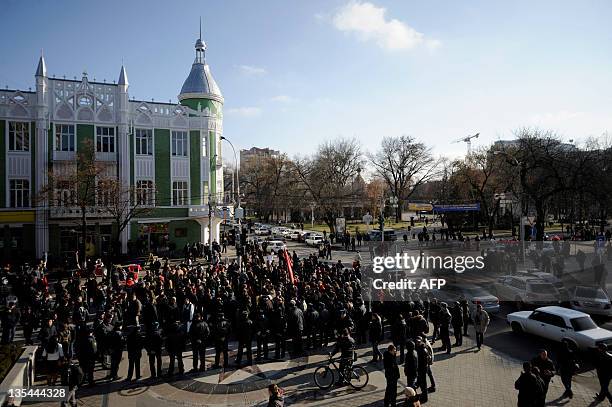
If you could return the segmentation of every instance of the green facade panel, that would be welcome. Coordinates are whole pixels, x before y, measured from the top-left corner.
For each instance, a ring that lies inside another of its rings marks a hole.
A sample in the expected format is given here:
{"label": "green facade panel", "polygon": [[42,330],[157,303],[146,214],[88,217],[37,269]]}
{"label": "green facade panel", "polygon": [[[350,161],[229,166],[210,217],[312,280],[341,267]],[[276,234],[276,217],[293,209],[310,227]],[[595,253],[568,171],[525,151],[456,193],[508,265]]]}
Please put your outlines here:
{"label": "green facade panel", "polygon": [[[201,240],[201,226],[197,221],[191,220],[184,220],[182,221],[174,221],[170,222],[168,230],[169,234],[169,240],[175,244],[177,250],[182,249],[186,243],[193,243]],[[178,228],[179,233],[176,232]]]}
{"label": "green facade panel", "polygon": [[135,216],[135,218],[178,218],[187,217],[189,213],[188,208],[180,207],[173,207],[169,208],[153,208],[145,213],[140,214],[139,216]]}
{"label": "green facade panel", "polygon": [[199,98],[193,99],[185,99],[181,101],[181,105],[186,106],[194,110],[198,111],[199,107],[202,111],[208,108],[212,114],[220,114],[222,109],[222,104],[218,102],[209,99]]}
{"label": "green facade panel", "polygon": [[6,168],[6,141],[7,135],[5,134],[6,124],[6,120],[0,120],[0,184],[0,208],[6,207]]}
{"label": "green facade panel", "polygon": [[191,197],[190,201],[192,205],[202,205],[202,193],[200,189],[201,177],[201,153],[200,132],[196,130],[194,131],[190,131],[190,184],[191,187],[190,196]]}
{"label": "green facade panel", "polygon": [[77,152],[82,152],[84,147],[85,143],[91,143],[92,148],[95,148],[94,137],[94,125],[84,124],[77,124],[76,129],[77,148]]}
{"label": "green facade panel", "polygon": [[171,205],[170,164],[170,131],[167,129],[154,129],[154,143],[155,165],[156,206],[167,206]]}

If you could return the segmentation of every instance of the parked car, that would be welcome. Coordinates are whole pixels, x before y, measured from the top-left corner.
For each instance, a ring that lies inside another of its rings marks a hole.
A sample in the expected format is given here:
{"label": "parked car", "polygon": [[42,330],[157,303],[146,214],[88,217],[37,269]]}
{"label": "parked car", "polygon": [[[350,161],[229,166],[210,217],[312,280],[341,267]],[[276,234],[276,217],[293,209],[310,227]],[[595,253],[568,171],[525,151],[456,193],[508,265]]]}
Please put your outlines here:
{"label": "parked car", "polygon": [[599,343],[604,343],[608,346],[612,346],[612,331],[601,328],[596,325],[588,314],[578,311],[557,306],[540,307],[533,311],[521,311],[512,313],[507,316],[507,320],[515,334],[524,332],[538,336],[557,342],[566,342],[575,349],[582,350],[595,349]]}
{"label": "parked car", "polygon": [[291,240],[299,240],[299,238],[302,233],[300,230],[291,230],[288,236]]}
{"label": "parked car", "polygon": [[320,245],[323,241],[323,236],[314,234],[310,234],[305,240],[305,243],[308,245],[312,246],[316,246]]}
{"label": "parked car", "polygon": [[612,316],[612,305],[607,292],[600,287],[594,286],[576,286],[570,293],[570,306],[574,309],[589,314],[610,317]]}
{"label": "parked car", "polygon": [[260,227],[255,229],[254,232],[255,234],[259,236],[263,236],[270,235],[271,233],[271,229],[264,226],[262,226]]}
{"label": "parked car", "polygon": [[547,282],[541,279],[527,276],[514,276],[511,275],[498,278],[494,285],[494,293],[500,301],[514,302],[519,310],[523,309],[528,306],[558,305],[560,302],[560,294],[553,284]]}
{"label": "parked car", "polygon": [[302,233],[300,237],[300,241],[305,242],[306,240],[307,239],[313,235],[318,235],[318,233],[310,231],[308,231],[303,233]]}
{"label": "parked car", "polygon": [[271,240],[267,242],[267,251],[273,254],[276,254],[279,250],[283,250],[287,248],[286,247],[285,243],[279,240]]}
{"label": "parked car", "polygon": [[469,307],[472,314],[475,312],[478,304],[482,305],[484,310],[491,314],[499,313],[500,309],[499,299],[484,288],[474,285],[463,285],[459,286],[452,286],[444,287],[443,291],[447,291],[456,296],[455,302],[465,298],[468,302]]}
{"label": "parked car", "polygon": [[554,285],[557,290],[561,294],[561,299],[567,301],[569,298],[569,293],[561,280],[552,274],[540,271],[536,269],[537,270],[529,270],[528,273],[529,275],[543,280],[544,281]]}
{"label": "parked car", "polygon": [[[395,241],[397,240],[397,236],[395,230],[391,229],[385,229],[384,232],[384,240],[387,241]],[[368,232],[368,239],[366,240],[375,241],[381,241],[381,234],[380,230],[373,229]]]}

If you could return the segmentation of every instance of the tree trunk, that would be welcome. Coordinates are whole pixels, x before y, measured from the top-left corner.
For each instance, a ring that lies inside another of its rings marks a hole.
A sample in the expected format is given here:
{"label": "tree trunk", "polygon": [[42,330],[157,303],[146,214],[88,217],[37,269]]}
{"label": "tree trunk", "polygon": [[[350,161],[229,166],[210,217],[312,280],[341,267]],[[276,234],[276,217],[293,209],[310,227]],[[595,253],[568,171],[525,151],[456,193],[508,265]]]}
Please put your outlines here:
{"label": "tree trunk", "polygon": [[86,264],[86,246],[87,228],[86,207],[81,207],[81,227],[82,243],[78,246],[80,246],[80,260],[85,266]]}
{"label": "tree trunk", "polygon": [[535,202],[536,210],[536,241],[543,241],[544,239],[545,214],[543,202],[537,201]]}

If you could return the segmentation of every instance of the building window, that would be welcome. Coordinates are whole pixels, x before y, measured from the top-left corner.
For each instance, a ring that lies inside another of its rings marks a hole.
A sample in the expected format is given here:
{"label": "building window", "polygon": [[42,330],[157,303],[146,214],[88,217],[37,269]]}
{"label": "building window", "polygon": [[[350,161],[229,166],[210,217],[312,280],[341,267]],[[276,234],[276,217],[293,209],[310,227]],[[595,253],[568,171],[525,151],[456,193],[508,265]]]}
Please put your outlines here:
{"label": "building window", "polygon": [[10,180],[10,207],[15,208],[21,208],[30,206],[29,199],[30,191],[29,180],[21,179]]}
{"label": "building window", "polygon": [[102,153],[115,153],[115,132],[113,127],[96,127],[96,151]]}
{"label": "building window", "polygon": [[180,206],[187,205],[187,191],[188,189],[187,182],[183,181],[174,181],[172,190],[173,194],[173,199],[172,201],[174,206]]}
{"label": "building window", "polygon": [[144,206],[150,206],[154,205],[154,190],[153,181],[149,180],[140,180],[136,182],[135,199],[137,205]]}
{"label": "building window", "polygon": [[171,152],[172,156],[177,156],[188,157],[188,143],[187,132],[183,131],[172,131],[171,142]]}
{"label": "building window", "polygon": [[136,155],[153,155],[153,147],[152,142],[153,144],[152,130],[148,129],[136,129],[135,133],[136,151]]}
{"label": "building window", "polygon": [[69,181],[58,181],[55,189],[56,197],[56,206],[61,207],[74,206],[76,203],[76,192]]}
{"label": "building window", "polygon": [[75,151],[75,136],[74,125],[56,124],[55,131],[55,147],[56,151]]}
{"label": "building window", "polygon": [[30,127],[29,123],[25,122],[9,122],[9,145],[8,147],[9,151],[29,151],[30,146],[30,142],[29,131]]}

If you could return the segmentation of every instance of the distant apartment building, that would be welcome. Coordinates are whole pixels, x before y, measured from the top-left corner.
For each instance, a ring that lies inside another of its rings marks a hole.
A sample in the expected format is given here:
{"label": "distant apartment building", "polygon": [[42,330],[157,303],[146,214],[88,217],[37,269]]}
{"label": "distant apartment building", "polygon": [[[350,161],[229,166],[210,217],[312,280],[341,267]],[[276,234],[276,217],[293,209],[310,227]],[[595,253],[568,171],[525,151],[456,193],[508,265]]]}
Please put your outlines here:
{"label": "distant apartment building", "polygon": [[280,151],[267,148],[263,148],[253,147],[249,149],[244,149],[240,150],[240,166],[246,168],[259,160],[270,157],[276,157],[280,156]]}

